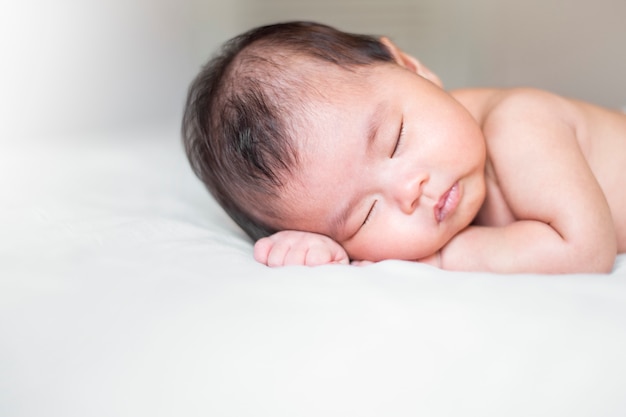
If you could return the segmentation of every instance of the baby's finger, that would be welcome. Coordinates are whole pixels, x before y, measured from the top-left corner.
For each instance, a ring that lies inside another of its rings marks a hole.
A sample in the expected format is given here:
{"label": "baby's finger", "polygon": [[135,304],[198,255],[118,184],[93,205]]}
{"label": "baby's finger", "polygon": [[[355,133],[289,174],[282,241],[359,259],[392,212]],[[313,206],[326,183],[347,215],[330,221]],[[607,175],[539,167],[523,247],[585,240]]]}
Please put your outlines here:
{"label": "baby's finger", "polygon": [[291,245],[287,243],[283,242],[274,242],[273,246],[269,252],[267,260],[267,266],[274,267],[281,266],[285,265],[285,259],[287,255],[291,249]]}
{"label": "baby's finger", "polygon": [[254,245],[253,254],[255,260],[260,263],[267,264],[268,258],[273,245],[273,243],[270,239],[266,237],[258,240]]}
{"label": "baby's finger", "polygon": [[327,247],[323,246],[314,246],[309,249],[305,254],[304,259],[304,264],[308,266],[316,266],[321,265],[328,264],[333,262],[333,258],[331,252]]}
{"label": "baby's finger", "polygon": [[347,253],[341,246],[337,245],[337,246],[332,257],[332,262],[334,263],[347,265],[350,263],[350,259]]}
{"label": "baby's finger", "polygon": [[300,248],[297,246],[292,245],[289,249],[285,254],[283,261],[283,265],[305,265],[305,260],[307,249],[305,248]]}

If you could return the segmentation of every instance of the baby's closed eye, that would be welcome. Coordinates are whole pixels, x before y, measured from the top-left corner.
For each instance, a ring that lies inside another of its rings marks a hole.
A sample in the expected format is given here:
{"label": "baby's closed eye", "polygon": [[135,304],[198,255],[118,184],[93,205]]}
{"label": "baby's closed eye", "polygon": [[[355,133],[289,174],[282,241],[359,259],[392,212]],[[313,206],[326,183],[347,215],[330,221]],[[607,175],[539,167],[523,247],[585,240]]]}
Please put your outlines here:
{"label": "baby's closed eye", "polygon": [[390,156],[390,158],[393,158],[396,154],[400,148],[401,143],[402,144],[404,136],[405,130],[404,119],[402,119],[401,123],[400,123],[396,141]]}

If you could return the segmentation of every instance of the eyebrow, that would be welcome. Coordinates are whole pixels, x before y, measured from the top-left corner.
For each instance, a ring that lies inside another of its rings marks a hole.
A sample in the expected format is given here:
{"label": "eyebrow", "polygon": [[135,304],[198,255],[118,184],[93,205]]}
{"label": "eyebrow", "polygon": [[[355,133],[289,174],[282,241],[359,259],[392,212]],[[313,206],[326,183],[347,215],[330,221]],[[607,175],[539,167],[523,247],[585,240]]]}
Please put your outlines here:
{"label": "eyebrow", "polygon": [[[386,115],[385,110],[387,106],[385,102],[379,102],[375,107],[373,111],[368,118],[366,133],[366,154],[370,153],[378,136],[379,130]],[[347,204],[343,205],[330,219],[330,226],[331,236],[336,240],[342,240],[347,239],[353,236],[353,234],[347,236],[339,235],[340,231],[344,228],[354,206],[360,197],[355,194],[350,199]],[[358,232],[358,228],[355,232]]]}

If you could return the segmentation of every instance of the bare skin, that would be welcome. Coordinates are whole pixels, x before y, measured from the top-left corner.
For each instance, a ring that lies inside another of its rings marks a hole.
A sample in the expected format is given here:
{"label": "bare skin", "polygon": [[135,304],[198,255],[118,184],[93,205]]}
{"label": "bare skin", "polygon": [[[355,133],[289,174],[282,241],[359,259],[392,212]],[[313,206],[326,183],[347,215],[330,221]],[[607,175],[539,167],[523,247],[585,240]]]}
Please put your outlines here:
{"label": "bare skin", "polygon": [[312,121],[303,131],[308,133],[298,142],[302,159],[299,175],[283,190],[284,202],[295,215],[285,219],[279,227],[285,230],[255,243],[254,259],[271,266],[299,264],[307,265],[400,259],[424,262],[446,269],[471,271],[561,273],[576,272],[610,272],[618,252],[626,252],[626,114],[532,89],[476,89],[445,92],[434,74],[384,39],[396,58],[396,65],[382,64],[359,71],[353,84],[326,85],[329,99],[320,105],[325,119]]}

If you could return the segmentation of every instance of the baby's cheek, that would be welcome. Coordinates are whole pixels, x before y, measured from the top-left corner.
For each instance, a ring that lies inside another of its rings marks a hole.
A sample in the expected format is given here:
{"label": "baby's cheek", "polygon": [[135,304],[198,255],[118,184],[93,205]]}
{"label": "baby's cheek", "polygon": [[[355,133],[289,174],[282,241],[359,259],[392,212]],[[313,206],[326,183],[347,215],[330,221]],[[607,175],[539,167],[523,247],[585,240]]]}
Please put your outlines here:
{"label": "baby's cheek", "polygon": [[413,261],[429,257],[435,254],[444,246],[445,242],[441,243],[437,237],[429,237],[424,234],[412,233],[407,234],[399,233],[394,233],[391,229],[388,232],[366,242],[361,242],[359,246],[350,247],[346,249],[352,260],[364,260],[377,262],[388,259],[408,260]]}
{"label": "baby's cheek", "polygon": [[358,261],[371,260],[368,256],[369,252],[362,242],[356,242],[352,239],[351,241],[342,243],[341,244],[348,255],[351,261]]}
{"label": "baby's cheek", "polygon": [[388,259],[399,259],[396,253],[394,253],[384,239],[380,238],[372,241],[361,242],[345,245],[343,245],[352,261],[367,262],[376,262]]}

